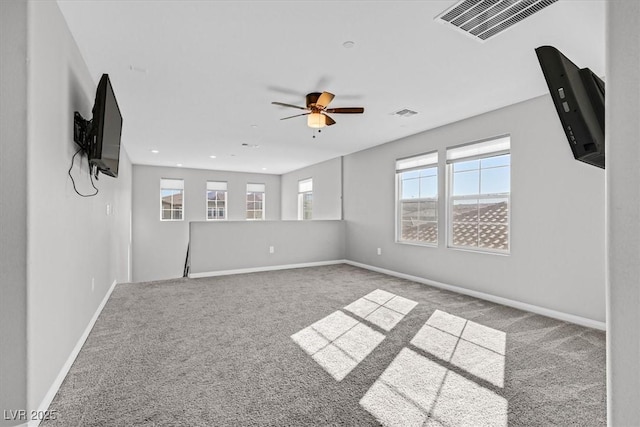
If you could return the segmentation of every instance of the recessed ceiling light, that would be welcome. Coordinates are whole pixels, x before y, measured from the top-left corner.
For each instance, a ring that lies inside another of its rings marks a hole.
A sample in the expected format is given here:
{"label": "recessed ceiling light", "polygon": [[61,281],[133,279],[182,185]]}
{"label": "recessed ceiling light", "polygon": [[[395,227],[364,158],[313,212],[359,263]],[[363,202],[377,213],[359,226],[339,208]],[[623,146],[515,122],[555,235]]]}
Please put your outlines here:
{"label": "recessed ceiling light", "polygon": [[265,167],[262,168],[263,171],[268,169]]}
{"label": "recessed ceiling light", "polygon": [[343,47],[349,49],[354,47],[355,46],[355,42],[351,41],[346,41],[343,43]]}
{"label": "recessed ceiling light", "polygon": [[217,157],[215,155],[211,155],[209,156],[211,159],[215,159]]}
{"label": "recessed ceiling light", "polygon": [[159,152],[159,150],[154,149],[149,151],[154,154],[158,154]]}
{"label": "recessed ceiling light", "polygon": [[177,167],[181,167],[184,166],[180,163],[177,163],[176,165]]}

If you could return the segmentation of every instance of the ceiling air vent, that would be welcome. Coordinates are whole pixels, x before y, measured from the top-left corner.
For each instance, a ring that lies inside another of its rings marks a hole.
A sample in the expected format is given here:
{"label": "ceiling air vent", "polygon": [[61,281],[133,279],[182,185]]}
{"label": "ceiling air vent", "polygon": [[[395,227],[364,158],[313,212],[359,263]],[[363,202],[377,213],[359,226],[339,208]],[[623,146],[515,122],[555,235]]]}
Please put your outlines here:
{"label": "ceiling air vent", "polygon": [[559,0],[462,0],[451,7],[435,18],[439,22],[452,26],[478,40],[485,41],[526,18],[540,11]]}
{"label": "ceiling air vent", "polygon": [[397,115],[401,117],[409,117],[417,114],[417,112],[412,110],[407,109],[403,109],[392,113],[395,115]]}

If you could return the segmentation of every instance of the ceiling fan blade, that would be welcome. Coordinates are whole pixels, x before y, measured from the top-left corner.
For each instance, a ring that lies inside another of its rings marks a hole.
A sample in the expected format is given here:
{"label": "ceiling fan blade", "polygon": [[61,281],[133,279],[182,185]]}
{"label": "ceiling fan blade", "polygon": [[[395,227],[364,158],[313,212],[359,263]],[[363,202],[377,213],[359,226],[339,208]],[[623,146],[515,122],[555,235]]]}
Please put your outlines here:
{"label": "ceiling fan blade", "polygon": [[331,117],[325,114],[324,116],[326,117],[326,125],[329,126],[330,126],[336,123]]}
{"label": "ceiling fan blade", "polygon": [[304,114],[300,114],[296,115],[283,118],[279,119],[281,120],[284,120],[297,117],[303,116],[311,114],[312,113],[302,113]]}
{"label": "ceiling fan blade", "polygon": [[343,108],[338,108],[326,109],[325,111],[328,113],[334,113],[353,114],[360,114],[364,112],[364,108],[362,107],[341,107]]}
{"label": "ceiling fan blade", "polygon": [[318,99],[317,98],[316,105],[317,107],[322,109],[326,108],[329,103],[333,100],[334,96],[334,95],[328,92],[323,92]]}
{"label": "ceiling fan blade", "polygon": [[272,104],[282,106],[294,108],[305,110],[307,110],[307,108],[306,107],[302,107],[290,104],[283,103],[279,102],[272,102]]}

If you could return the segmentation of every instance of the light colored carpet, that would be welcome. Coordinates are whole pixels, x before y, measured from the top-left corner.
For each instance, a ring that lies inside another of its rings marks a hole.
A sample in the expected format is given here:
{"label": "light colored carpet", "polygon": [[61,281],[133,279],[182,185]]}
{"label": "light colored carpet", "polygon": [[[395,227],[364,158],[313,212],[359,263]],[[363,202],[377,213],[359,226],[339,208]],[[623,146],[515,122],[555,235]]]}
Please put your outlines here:
{"label": "light colored carpet", "polygon": [[84,426],[174,425],[179,426],[272,425],[383,425],[422,426],[457,425],[593,426],[606,424],[605,389],[605,333],[346,265],[328,266],[209,278],[117,285],[114,291],[49,409],[57,411],[57,418],[41,425]]}

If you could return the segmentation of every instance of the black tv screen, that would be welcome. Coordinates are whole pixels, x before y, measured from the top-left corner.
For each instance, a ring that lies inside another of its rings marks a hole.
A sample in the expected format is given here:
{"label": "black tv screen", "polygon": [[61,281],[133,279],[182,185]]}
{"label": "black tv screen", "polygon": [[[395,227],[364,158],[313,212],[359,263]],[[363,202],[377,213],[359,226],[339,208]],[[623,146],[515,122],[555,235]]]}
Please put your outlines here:
{"label": "black tv screen", "polygon": [[122,123],[122,117],[109,78],[107,74],[103,74],[97,88],[95,103],[93,109],[93,125],[94,138],[91,146],[88,151],[89,162],[97,167],[100,172],[113,177],[117,177],[118,173]]}
{"label": "black tv screen", "polygon": [[604,105],[605,86],[603,81],[588,68],[579,68],[556,48],[549,46],[542,46],[535,49],[540,64],[558,115],[562,124],[574,157],[578,160],[601,168],[605,168],[605,141],[604,137],[605,127]]}

